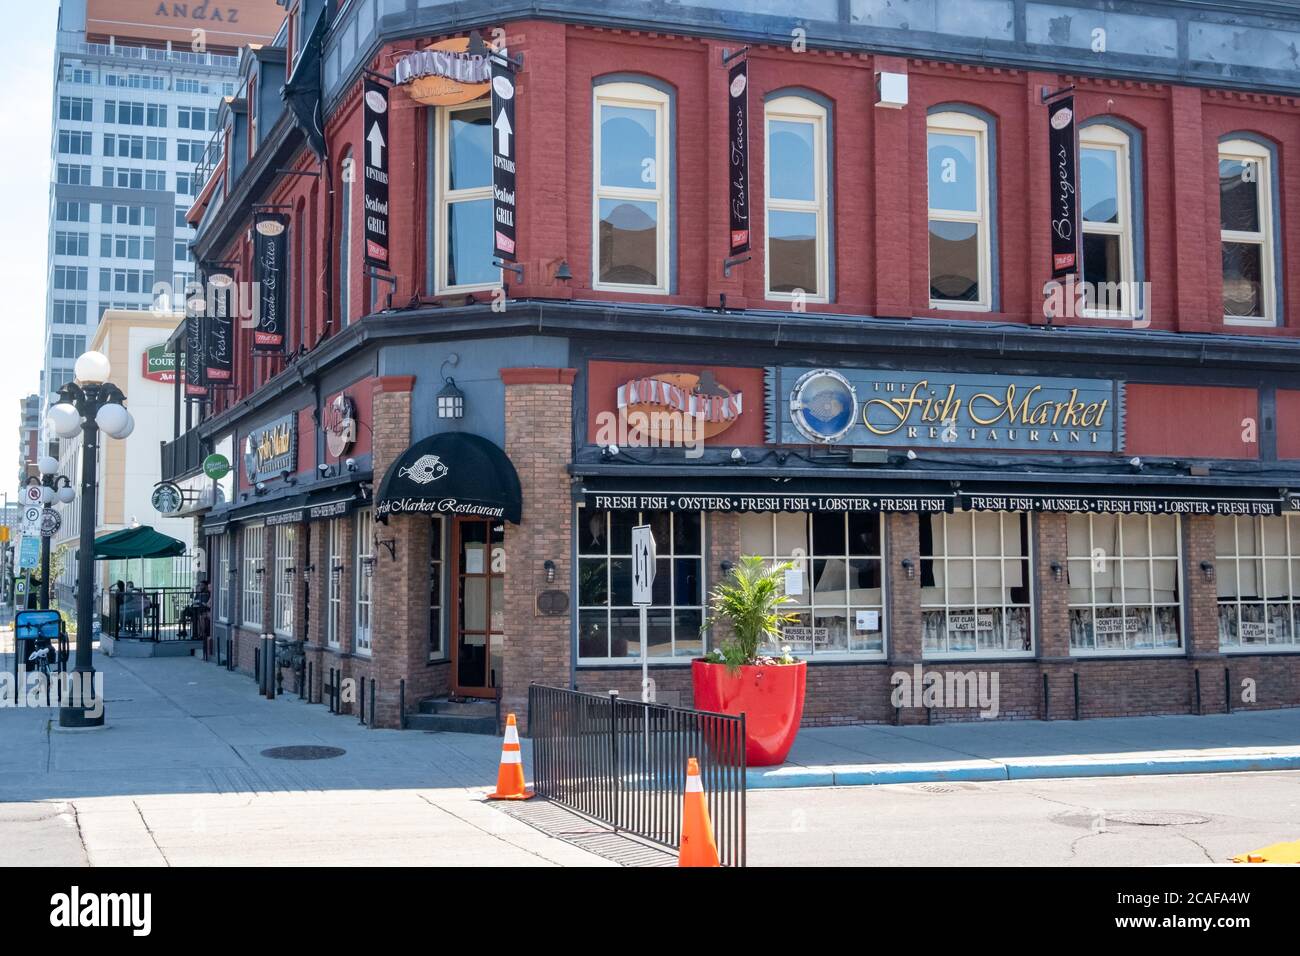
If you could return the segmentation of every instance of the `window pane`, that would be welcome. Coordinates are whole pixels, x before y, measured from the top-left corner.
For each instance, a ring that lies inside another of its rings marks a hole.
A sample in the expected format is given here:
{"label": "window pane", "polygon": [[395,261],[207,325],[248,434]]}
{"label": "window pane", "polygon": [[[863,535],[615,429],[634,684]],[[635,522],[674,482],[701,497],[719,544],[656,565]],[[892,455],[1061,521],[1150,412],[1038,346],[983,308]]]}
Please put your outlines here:
{"label": "window pane", "polygon": [[599,232],[599,279],[604,283],[643,285],[658,286],[658,208],[655,203],[618,200],[601,200]]}
{"label": "window pane", "polygon": [[929,225],[930,267],[931,299],[946,301],[979,301],[979,224],[931,220]]}
{"label": "window pane", "polygon": [[1084,289],[1087,308],[1117,311],[1124,309],[1122,282],[1121,241],[1119,236],[1084,232],[1083,239],[1084,274],[1087,284]]}
{"label": "window pane", "polygon": [[1114,150],[1085,148],[1080,150],[1081,216],[1086,221],[1106,223],[1119,223],[1118,203],[1118,153]]}
{"label": "window pane", "polygon": [[490,122],[490,108],[486,107],[454,111],[449,115],[449,188],[453,190],[486,186],[491,184],[491,162],[492,134]]}
{"label": "window pane", "polygon": [[600,185],[607,186],[646,189],[654,189],[657,185],[657,157],[655,137],[657,112],[653,109],[606,105],[600,107]]}
{"label": "window pane", "polygon": [[772,198],[779,199],[813,201],[816,197],[815,188],[815,127],[813,123],[781,120],[775,120],[769,123],[769,187]]}
{"label": "window pane", "polygon": [[447,280],[449,285],[464,285],[494,283],[497,277],[491,260],[492,238],[492,199],[484,199],[453,203],[448,206],[448,219]]}
{"label": "window pane", "polygon": [[970,135],[931,132],[928,136],[929,207],[933,209],[973,212],[978,210],[978,187],[977,138]]}
{"label": "window pane", "polygon": [[1260,170],[1258,162],[1232,159],[1221,159],[1219,163],[1220,188],[1221,226],[1224,230],[1255,232],[1260,231],[1259,202],[1259,180]]}
{"label": "window pane", "polygon": [[1228,316],[1264,316],[1262,246],[1252,243],[1223,242],[1222,247],[1223,275],[1223,300],[1224,314]]}
{"label": "window pane", "polygon": [[817,214],[771,210],[768,215],[769,241],[769,275],[771,291],[788,293],[800,290],[814,295],[818,294],[817,241]]}

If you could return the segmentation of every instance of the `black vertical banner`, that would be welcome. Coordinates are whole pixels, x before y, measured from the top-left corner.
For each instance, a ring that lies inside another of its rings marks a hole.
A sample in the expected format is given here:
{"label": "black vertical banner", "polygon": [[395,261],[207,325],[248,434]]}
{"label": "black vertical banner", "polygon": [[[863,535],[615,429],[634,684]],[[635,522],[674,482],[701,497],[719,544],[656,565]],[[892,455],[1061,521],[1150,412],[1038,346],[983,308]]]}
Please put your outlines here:
{"label": "black vertical banner", "polygon": [[386,271],[390,270],[389,253],[389,202],[388,89],[385,85],[368,78],[364,82],[363,107],[363,172],[365,263]]}
{"label": "black vertical banner", "polygon": [[233,275],[227,271],[217,271],[205,276],[204,351],[205,384],[227,384],[233,379],[233,323],[231,305],[231,297],[233,289]]}
{"label": "black vertical banner", "polygon": [[184,378],[184,394],[189,398],[206,396],[207,392],[204,381],[204,344],[203,315],[201,311],[187,311],[185,337],[185,356],[183,372]]}
{"label": "black vertical banner", "polygon": [[516,175],[517,137],[515,118],[515,80],[510,64],[501,58],[506,55],[503,49],[491,56],[491,111],[493,142],[493,254],[504,261],[517,262],[516,246],[517,234],[516,212],[517,208]]}
{"label": "black vertical banner", "polygon": [[730,233],[729,250],[732,255],[750,250],[749,197],[748,88],[747,59],[742,59],[728,71],[728,109]]}
{"label": "black vertical banner", "polygon": [[254,330],[253,351],[259,353],[283,352],[285,344],[285,295],[288,279],[286,274],[287,256],[288,217],[276,214],[257,214],[254,227],[254,280],[259,286],[257,324]]}
{"label": "black vertical banner", "polygon": [[1051,102],[1048,107],[1049,117],[1050,181],[1051,185],[1050,208],[1052,239],[1052,275],[1057,279],[1081,272],[1078,258],[1079,240],[1078,217],[1076,127],[1072,95]]}

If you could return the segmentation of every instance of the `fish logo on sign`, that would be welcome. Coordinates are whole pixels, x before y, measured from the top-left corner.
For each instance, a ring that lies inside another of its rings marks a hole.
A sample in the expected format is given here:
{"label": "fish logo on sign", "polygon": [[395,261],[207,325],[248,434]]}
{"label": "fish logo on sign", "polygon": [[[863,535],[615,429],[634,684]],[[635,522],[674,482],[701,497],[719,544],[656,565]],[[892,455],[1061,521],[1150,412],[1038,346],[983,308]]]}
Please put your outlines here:
{"label": "fish logo on sign", "polygon": [[428,484],[446,475],[449,470],[448,466],[441,462],[439,456],[428,454],[420,456],[411,466],[399,468],[398,477],[408,477],[414,482],[420,485]]}

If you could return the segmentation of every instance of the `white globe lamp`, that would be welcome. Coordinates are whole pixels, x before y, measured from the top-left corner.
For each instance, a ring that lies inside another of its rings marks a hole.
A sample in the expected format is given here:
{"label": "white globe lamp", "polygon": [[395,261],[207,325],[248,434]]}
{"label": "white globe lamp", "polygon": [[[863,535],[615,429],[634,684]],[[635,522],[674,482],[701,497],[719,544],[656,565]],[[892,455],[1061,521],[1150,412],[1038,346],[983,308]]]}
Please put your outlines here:
{"label": "white globe lamp", "polygon": [[49,410],[47,422],[61,438],[70,438],[74,436],[80,431],[82,424],[81,416],[76,407],[68,403],[59,403],[52,406]]}
{"label": "white globe lamp", "polygon": [[59,502],[66,504],[71,503],[75,498],[75,491],[73,487],[69,485],[65,485],[56,492],[56,496]]}
{"label": "white globe lamp", "polygon": [[96,422],[100,429],[113,438],[120,438],[121,434],[127,427],[129,420],[129,416],[124,406],[116,403],[107,403],[100,407],[96,415]]}
{"label": "white globe lamp", "polygon": [[95,351],[88,351],[78,358],[74,366],[74,374],[77,381],[84,383],[99,384],[108,380],[111,370],[111,366],[108,359],[103,353]]}
{"label": "white globe lamp", "polygon": [[58,461],[52,456],[47,455],[39,458],[38,463],[39,471],[42,476],[48,476],[56,474],[58,470]]}

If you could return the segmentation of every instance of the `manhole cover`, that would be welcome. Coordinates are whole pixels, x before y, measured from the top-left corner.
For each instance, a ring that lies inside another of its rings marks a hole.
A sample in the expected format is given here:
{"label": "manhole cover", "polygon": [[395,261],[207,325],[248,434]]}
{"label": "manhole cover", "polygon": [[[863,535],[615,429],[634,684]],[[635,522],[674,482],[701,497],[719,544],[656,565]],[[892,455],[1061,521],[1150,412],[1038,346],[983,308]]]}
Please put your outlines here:
{"label": "manhole cover", "polygon": [[270,748],[262,751],[262,756],[274,759],[293,760],[315,760],[332,758],[341,756],[347,752],[342,748],[327,746],[303,745],[295,745]]}
{"label": "manhole cover", "polygon": [[924,792],[935,794],[945,794],[955,792],[954,788],[942,785],[933,784],[921,785],[917,788]]}
{"label": "manhole cover", "polygon": [[1182,812],[1130,810],[1105,812],[1104,816],[1107,822],[1140,826],[1173,826],[1209,823],[1209,818],[1202,815]]}

